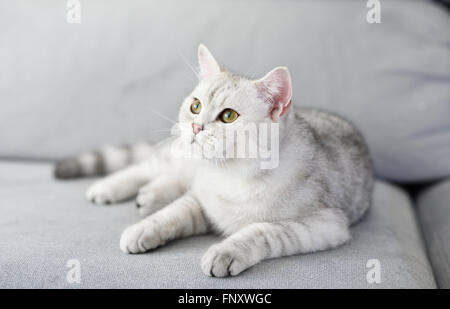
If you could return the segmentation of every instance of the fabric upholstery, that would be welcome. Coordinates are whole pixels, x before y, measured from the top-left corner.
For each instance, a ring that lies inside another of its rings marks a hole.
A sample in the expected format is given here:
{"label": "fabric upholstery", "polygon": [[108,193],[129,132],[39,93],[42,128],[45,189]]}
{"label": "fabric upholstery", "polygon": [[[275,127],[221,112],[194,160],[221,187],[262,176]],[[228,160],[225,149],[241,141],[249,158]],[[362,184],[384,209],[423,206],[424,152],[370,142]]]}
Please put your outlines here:
{"label": "fabric upholstery", "polygon": [[[413,213],[410,199],[401,189],[383,182],[376,182],[373,208],[364,219],[353,228],[351,242],[334,250],[265,261],[236,277],[223,279],[206,277],[201,271],[199,264],[200,259],[208,247],[221,239],[215,236],[202,236],[178,240],[152,252],[136,255],[126,255],[119,250],[120,235],[124,228],[140,219],[133,202],[107,206],[95,206],[84,200],[84,191],[93,179],[59,182],[51,177],[51,166],[47,163],[16,162],[0,161],[0,288],[228,288],[435,288],[435,282],[422,245]],[[370,269],[365,266],[369,259],[379,259],[381,268],[381,284],[369,284],[365,278]],[[69,270],[66,263],[72,259],[78,259],[81,267],[81,284],[69,284],[66,280],[66,275]]]}
{"label": "fabric upholstery", "polygon": [[447,119],[450,112],[450,58],[447,53],[450,42],[450,17],[443,7],[431,1],[382,1],[381,24],[369,24],[366,20],[367,9],[365,1],[253,1],[196,0],[192,1],[105,0],[81,1],[81,24],[66,23],[67,3],[55,0],[31,1],[18,0],[0,2],[0,157],[57,158],[93,148],[100,144],[150,140],[155,141],[165,136],[172,125],[164,116],[175,119],[182,99],[195,85],[196,78],[190,67],[196,67],[196,48],[201,41],[210,48],[220,62],[231,69],[251,77],[261,77],[275,66],[286,65],[290,68],[294,82],[293,100],[296,105],[324,108],[337,112],[355,122],[369,140],[379,177],[402,181],[419,181],[450,175],[450,130]]}
{"label": "fabric upholstery", "polygon": [[430,259],[432,264],[437,283],[440,288],[450,288],[450,201],[450,180],[446,180],[428,189],[419,196],[418,203],[418,213]]}

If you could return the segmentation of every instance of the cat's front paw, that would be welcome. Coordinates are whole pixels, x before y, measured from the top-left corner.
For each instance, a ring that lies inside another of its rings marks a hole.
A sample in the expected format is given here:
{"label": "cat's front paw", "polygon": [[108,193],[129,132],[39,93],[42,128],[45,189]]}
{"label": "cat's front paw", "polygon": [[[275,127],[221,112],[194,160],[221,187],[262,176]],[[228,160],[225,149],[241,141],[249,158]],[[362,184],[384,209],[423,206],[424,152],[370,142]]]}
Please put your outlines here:
{"label": "cat's front paw", "polygon": [[161,245],[161,241],[160,237],[156,231],[155,226],[149,222],[143,221],[126,228],[122,235],[120,241],[120,249],[125,253],[142,253],[148,251],[157,247]]}
{"label": "cat's front paw", "polygon": [[230,244],[224,243],[221,243],[211,246],[203,256],[201,260],[201,267],[204,274],[208,276],[214,277],[218,277],[235,276],[251,266],[248,262],[247,264],[243,255],[239,253],[238,249]]}
{"label": "cat's front paw", "polygon": [[87,191],[86,194],[86,198],[90,201],[96,204],[109,204],[114,203],[118,201],[116,194],[115,189],[107,183],[103,181],[98,181],[90,186]]}
{"label": "cat's front paw", "polygon": [[136,208],[137,206],[139,212],[142,216],[146,216],[156,211],[161,208],[157,203],[154,193],[150,191],[151,192],[140,191],[136,199]]}

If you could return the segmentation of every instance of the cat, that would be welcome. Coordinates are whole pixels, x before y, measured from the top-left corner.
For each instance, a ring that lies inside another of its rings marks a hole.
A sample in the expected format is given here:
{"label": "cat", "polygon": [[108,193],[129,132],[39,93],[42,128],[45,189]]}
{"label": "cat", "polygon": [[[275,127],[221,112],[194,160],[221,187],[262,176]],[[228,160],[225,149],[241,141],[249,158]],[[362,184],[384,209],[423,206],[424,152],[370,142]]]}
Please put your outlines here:
{"label": "cat", "polygon": [[[145,219],[125,229],[120,240],[120,249],[126,253],[139,253],[152,250],[174,239],[213,232],[225,236],[222,241],[210,247],[202,257],[200,265],[204,274],[215,277],[234,276],[266,259],[331,249],[350,241],[350,225],[359,220],[370,207],[373,185],[372,162],[366,142],[354,126],[339,116],[321,110],[293,107],[291,77],[287,67],[277,67],[258,80],[244,78],[223,69],[204,45],[198,47],[199,83],[181,104],[175,136],[155,146],[145,144],[109,148],[60,161],[55,168],[56,178],[69,178],[113,173],[94,183],[87,191],[87,198],[96,204],[107,204],[125,200],[137,195],[136,204]],[[223,156],[224,149],[216,150],[215,145],[224,145],[225,150],[239,142],[228,140],[224,131],[239,132],[251,123],[258,124],[276,125],[278,136],[278,165],[273,168],[261,168],[261,158],[239,158]],[[198,156],[176,156],[187,150]],[[205,148],[210,152],[208,158],[204,152]]]}

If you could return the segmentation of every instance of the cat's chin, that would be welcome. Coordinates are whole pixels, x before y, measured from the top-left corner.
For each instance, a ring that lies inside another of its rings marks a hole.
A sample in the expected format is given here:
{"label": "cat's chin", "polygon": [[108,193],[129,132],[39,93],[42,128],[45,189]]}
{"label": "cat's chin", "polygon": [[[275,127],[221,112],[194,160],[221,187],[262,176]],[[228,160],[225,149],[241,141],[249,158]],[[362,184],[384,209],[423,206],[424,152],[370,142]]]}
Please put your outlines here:
{"label": "cat's chin", "polygon": [[213,150],[215,149],[209,149],[208,145],[201,144],[198,140],[193,139],[192,142],[190,142],[188,147],[189,151],[188,155],[193,158],[205,160],[209,161],[210,160],[214,161],[217,160],[223,159],[223,157],[222,157]]}

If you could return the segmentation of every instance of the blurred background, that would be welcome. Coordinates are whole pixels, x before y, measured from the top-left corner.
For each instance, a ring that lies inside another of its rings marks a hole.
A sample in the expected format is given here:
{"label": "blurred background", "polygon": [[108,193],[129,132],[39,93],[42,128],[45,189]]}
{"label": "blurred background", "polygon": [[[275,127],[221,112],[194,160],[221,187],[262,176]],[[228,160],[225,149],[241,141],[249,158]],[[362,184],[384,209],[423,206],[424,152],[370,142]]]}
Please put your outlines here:
{"label": "blurred background", "polygon": [[133,1],[99,0],[80,0],[80,23],[70,23],[71,1],[52,0],[30,1],[0,1],[0,158],[52,160],[111,143],[135,142],[143,140],[156,142],[167,136],[172,123],[165,118],[176,119],[180,102],[195,85],[196,54],[198,43],[205,43],[220,63],[230,70],[254,78],[259,78],[276,66],[287,65],[293,75],[293,101],[295,105],[317,107],[337,112],[355,123],[367,138],[375,161],[377,175],[382,178],[403,182],[422,182],[450,175],[450,16],[445,6],[429,0],[381,1],[381,23],[368,23],[368,1],[356,0],[330,1],[250,0]]}

